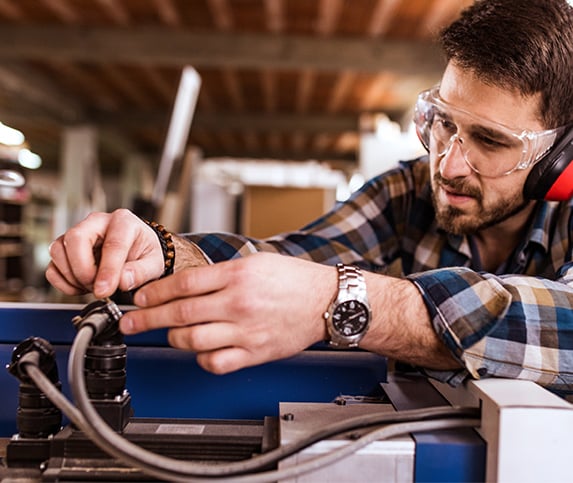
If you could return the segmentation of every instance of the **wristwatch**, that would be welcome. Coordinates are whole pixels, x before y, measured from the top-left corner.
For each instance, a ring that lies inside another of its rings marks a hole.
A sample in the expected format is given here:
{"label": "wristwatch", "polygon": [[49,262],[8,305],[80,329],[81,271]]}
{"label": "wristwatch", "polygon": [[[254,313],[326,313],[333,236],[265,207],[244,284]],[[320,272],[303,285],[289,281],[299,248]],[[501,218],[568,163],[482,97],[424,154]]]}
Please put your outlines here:
{"label": "wristwatch", "polygon": [[364,336],[368,329],[371,318],[371,311],[367,296],[366,285],[363,275],[358,267],[345,265],[340,263],[336,265],[338,276],[338,290],[336,295],[323,316],[326,322],[329,346],[336,348],[344,348],[357,347],[359,342]]}

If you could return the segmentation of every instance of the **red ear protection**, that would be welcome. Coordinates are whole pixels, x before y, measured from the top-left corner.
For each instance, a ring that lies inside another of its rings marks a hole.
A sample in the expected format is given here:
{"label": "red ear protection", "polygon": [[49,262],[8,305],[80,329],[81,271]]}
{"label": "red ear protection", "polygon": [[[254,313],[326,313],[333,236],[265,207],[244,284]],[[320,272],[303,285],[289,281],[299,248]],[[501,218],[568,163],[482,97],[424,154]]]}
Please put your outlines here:
{"label": "red ear protection", "polygon": [[526,180],[524,187],[524,195],[526,199],[544,199],[550,201],[566,201],[573,197],[573,127],[567,131],[543,158],[534,165]]}

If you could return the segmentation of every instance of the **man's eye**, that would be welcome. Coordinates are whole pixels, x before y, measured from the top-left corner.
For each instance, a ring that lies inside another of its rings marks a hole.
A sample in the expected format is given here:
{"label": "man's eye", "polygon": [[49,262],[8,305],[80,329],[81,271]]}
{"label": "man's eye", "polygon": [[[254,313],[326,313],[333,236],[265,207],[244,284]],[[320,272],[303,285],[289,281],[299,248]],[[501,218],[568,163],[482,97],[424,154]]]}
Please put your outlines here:
{"label": "man's eye", "polygon": [[506,143],[500,141],[484,135],[475,135],[474,137],[477,142],[484,147],[490,149],[503,149],[509,147]]}
{"label": "man's eye", "polygon": [[452,135],[456,132],[457,128],[455,124],[446,118],[437,115],[434,120],[434,128],[438,129],[443,132],[447,132],[452,134]]}

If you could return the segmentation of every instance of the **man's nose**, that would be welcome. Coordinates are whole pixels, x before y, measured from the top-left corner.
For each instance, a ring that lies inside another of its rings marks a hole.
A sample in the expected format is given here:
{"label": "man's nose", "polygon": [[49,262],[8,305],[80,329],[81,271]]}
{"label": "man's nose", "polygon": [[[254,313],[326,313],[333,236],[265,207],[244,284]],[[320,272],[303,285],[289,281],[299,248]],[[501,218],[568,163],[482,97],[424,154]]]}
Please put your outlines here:
{"label": "man's nose", "polygon": [[454,134],[450,140],[448,145],[445,150],[440,153],[441,158],[439,161],[439,173],[446,179],[451,179],[468,176],[473,172],[466,159],[466,152],[463,139],[456,134]]}

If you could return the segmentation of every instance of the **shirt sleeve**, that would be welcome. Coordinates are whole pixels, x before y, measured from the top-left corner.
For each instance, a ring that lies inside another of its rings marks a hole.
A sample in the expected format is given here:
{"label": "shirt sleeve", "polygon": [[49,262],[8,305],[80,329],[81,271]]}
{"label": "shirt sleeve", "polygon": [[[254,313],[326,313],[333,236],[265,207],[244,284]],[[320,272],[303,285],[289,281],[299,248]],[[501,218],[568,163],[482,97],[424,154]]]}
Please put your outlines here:
{"label": "shirt sleeve", "polygon": [[425,371],[428,375],[455,385],[467,378],[497,377],[532,380],[563,396],[573,396],[573,263],[569,262],[560,270],[559,278],[554,281],[537,277],[518,275],[495,275],[475,272],[467,268],[448,268],[413,274],[408,277],[418,288],[428,309],[434,329],[445,344],[464,366],[463,371]]}
{"label": "shirt sleeve", "polygon": [[410,169],[400,169],[392,173],[377,177],[366,184],[348,200],[335,206],[329,213],[299,230],[260,240],[228,233],[192,234],[183,235],[189,240],[193,242],[215,263],[248,255],[257,252],[271,252],[294,256],[325,264],[333,265],[339,262],[357,265],[366,270],[377,272],[384,272],[389,264],[400,256],[399,233],[401,226],[400,221],[404,219],[409,199],[417,186],[415,178]]}

